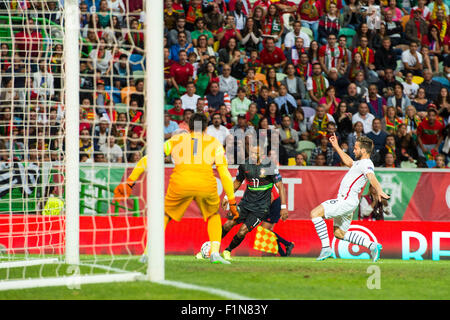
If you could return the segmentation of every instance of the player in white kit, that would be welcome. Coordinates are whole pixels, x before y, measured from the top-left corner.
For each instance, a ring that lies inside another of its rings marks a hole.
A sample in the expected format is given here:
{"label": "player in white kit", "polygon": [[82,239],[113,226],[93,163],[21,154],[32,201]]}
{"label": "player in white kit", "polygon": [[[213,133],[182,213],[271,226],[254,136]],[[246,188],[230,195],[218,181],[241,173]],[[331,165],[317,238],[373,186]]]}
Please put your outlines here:
{"label": "player in white kit", "polygon": [[389,195],[384,193],[374,173],[374,165],[370,158],[373,147],[373,140],[364,136],[358,138],[354,147],[354,153],[357,160],[355,161],[340,148],[337,138],[334,134],[329,140],[341,158],[343,163],[350,169],[341,181],[337,197],[336,199],[327,200],[311,211],[311,217],[318,235],[322,243],[322,250],[317,260],[323,260],[333,255],[328,235],[327,227],[324,219],[333,219],[334,229],[334,236],[339,239],[347,241],[351,243],[367,247],[371,252],[372,261],[378,261],[382,247],[381,244],[375,243],[355,232],[348,232],[352,219],[353,213],[358,206],[360,194],[362,190],[368,181],[376,190],[378,199],[389,199]]}

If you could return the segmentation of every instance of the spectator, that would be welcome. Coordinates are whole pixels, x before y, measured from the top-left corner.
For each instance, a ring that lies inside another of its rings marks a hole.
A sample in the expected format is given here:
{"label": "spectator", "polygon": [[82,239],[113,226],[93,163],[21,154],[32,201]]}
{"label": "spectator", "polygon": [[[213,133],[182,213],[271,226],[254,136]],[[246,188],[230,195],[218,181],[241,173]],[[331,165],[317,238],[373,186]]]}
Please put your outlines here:
{"label": "spectator", "polygon": [[336,111],[333,115],[334,120],[335,119],[337,127],[337,131],[341,137],[341,140],[346,141],[347,141],[347,136],[352,132],[353,128],[352,119],[352,115],[351,113],[347,111],[347,105],[345,102],[341,102],[336,109]]}
{"label": "spectator", "polygon": [[187,83],[192,81],[193,79],[194,68],[191,64],[187,62],[187,55],[186,51],[182,50],[179,53],[179,62],[174,63],[171,67],[170,72],[171,83],[178,93],[180,93],[180,87],[186,87]]}
{"label": "spectator", "polygon": [[233,15],[227,15],[225,22],[225,24],[217,30],[216,34],[216,38],[219,42],[220,49],[221,48],[225,48],[228,43],[230,38],[234,38],[239,41],[243,40],[242,39],[242,36],[240,32],[236,27],[235,18]]}
{"label": "spectator", "polygon": [[322,69],[325,74],[329,74],[331,68],[338,68],[341,64],[343,57],[343,52],[342,48],[338,46],[337,40],[337,36],[333,34],[330,34],[327,39],[327,43],[321,46],[319,50],[319,62]]}
{"label": "spectator", "polygon": [[43,101],[52,100],[55,94],[54,87],[54,79],[53,74],[49,71],[49,67],[45,59],[41,59],[38,63],[39,63],[38,71],[33,74],[33,88],[36,89],[39,100]]}
{"label": "spectator", "polygon": [[382,130],[382,124],[380,119],[376,118],[375,118],[372,123],[372,131],[367,134],[366,136],[373,140],[374,146],[372,159],[375,160],[374,163],[379,163],[381,159],[379,155],[379,153],[385,145],[388,134],[387,132]]}
{"label": "spectator", "polygon": [[421,121],[421,119],[418,115],[414,106],[410,105],[410,106],[406,107],[405,116],[403,121],[405,125],[407,133],[411,135],[414,139],[416,139],[417,131],[417,129]]}
{"label": "spectator", "polygon": [[178,123],[172,120],[171,120],[170,116],[168,112],[165,112],[164,117],[164,140],[166,140],[170,139],[175,131],[179,129]]}
{"label": "spectator", "polygon": [[426,37],[428,33],[428,27],[426,21],[421,17],[422,13],[422,9],[416,9],[413,13],[408,21],[405,26],[405,36],[406,40],[413,42],[419,43],[423,40],[424,36]]}
{"label": "spectator", "polygon": [[313,165],[316,166],[324,166],[328,165],[326,163],[326,156],[323,154],[318,154]]}
{"label": "spectator", "polygon": [[231,66],[227,64],[224,64],[222,69],[222,73],[219,77],[219,83],[220,91],[226,93],[230,96],[230,99],[234,99],[236,97],[238,89],[238,83],[237,79],[232,76],[231,75]]}
{"label": "spectator", "polygon": [[[311,41],[308,35],[302,31],[301,30],[302,26],[302,22],[298,20],[296,20],[293,24],[293,30],[287,33],[284,39],[284,45],[286,50],[289,51],[294,47],[296,46],[296,42],[298,38],[303,40],[303,44],[302,48],[307,49],[310,47],[310,43]],[[298,57],[301,52],[297,51],[297,52]]]}
{"label": "spectator", "polygon": [[183,130],[189,133],[190,132],[189,123],[191,117],[194,112],[193,110],[189,109],[185,109],[183,112],[183,120],[182,122],[177,125],[179,125],[179,129]]}
{"label": "spectator", "polygon": [[218,51],[218,57],[219,65],[222,69],[223,68],[225,64],[231,65],[233,63],[234,55],[235,57],[235,52],[239,51],[236,38],[233,37],[228,39],[226,46],[222,48]]}
{"label": "spectator", "polygon": [[297,146],[298,146],[299,138],[297,132],[293,129],[291,127],[291,120],[289,116],[285,115],[282,118],[282,120],[281,127],[279,131],[281,140],[281,146],[283,146],[287,152],[288,153],[288,157],[293,157],[295,158]]}
{"label": "spectator", "polygon": [[362,196],[359,206],[358,215],[359,220],[366,221],[373,221],[384,220],[384,215],[392,215],[392,210],[387,201],[388,200],[384,200],[378,201],[376,190],[373,185],[369,185],[369,194]]}
{"label": "spectator", "polygon": [[242,87],[238,89],[237,93],[237,97],[232,100],[231,103],[231,111],[232,121],[236,122],[238,114],[239,115],[245,115],[249,109],[249,105],[252,103],[251,100],[246,97],[246,90]]}
{"label": "spectator", "polygon": [[336,92],[335,87],[331,86],[330,86],[326,89],[325,94],[326,95],[319,100],[319,104],[325,106],[325,111],[330,114],[334,114],[338,106],[341,101],[342,100],[337,97],[336,96]]}
{"label": "spectator", "polygon": [[269,95],[273,98],[277,97],[278,95],[279,87],[281,83],[282,82],[278,81],[276,69],[274,68],[269,68],[266,73],[266,78],[267,86],[269,89]]}
{"label": "spectator", "polygon": [[248,16],[246,20],[246,23],[244,28],[241,33],[242,33],[242,38],[243,36],[241,43],[243,45],[246,52],[249,53],[254,50],[258,50],[259,45],[261,44],[262,38],[262,33],[261,29],[259,29],[253,17]]}
{"label": "spectator", "polygon": [[413,82],[413,73],[411,72],[407,72],[405,77],[405,81],[403,84],[404,89],[403,92],[411,101],[416,97],[419,87],[419,85]]}
{"label": "spectator", "polygon": [[352,133],[349,134],[347,138],[348,152],[350,156],[354,159],[355,159],[354,151],[354,147],[357,139],[362,136],[365,136],[363,123],[360,121],[358,121],[353,124],[353,129]]}
{"label": "spectator", "polygon": [[320,142],[319,146],[312,150],[309,160],[309,164],[311,165],[315,165],[317,157],[321,155],[325,156],[325,164],[320,164],[323,165],[331,166],[333,162],[334,153],[333,149],[329,144],[328,137],[325,135],[321,135],[319,140]]}
{"label": "spectator", "polygon": [[406,109],[406,107],[411,105],[411,101],[410,100],[404,93],[404,88],[402,84],[401,83],[397,83],[394,87],[394,95],[388,98],[387,106],[394,106],[396,109],[397,116],[402,117],[404,116]]}
{"label": "spectator", "polygon": [[389,106],[387,109],[386,114],[382,119],[382,129],[385,131],[390,134],[395,134],[397,131],[398,125],[402,123],[402,119],[401,118],[397,116],[396,108],[393,106]]}
{"label": "spectator", "polygon": [[402,61],[404,68],[403,73],[410,72],[417,76],[422,76],[423,62],[423,58],[421,53],[417,51],[418,47],[419,46],[417,42],[412,41],[409,46],[409,50],[403,51],[402,54]]}
{"label": "spectator", "polygon": [[341,28],[339,20],[338,9],[336,4],[330,1],[329,8],[328,12],[320,17],[319,22],[318,30],[319,38],[319,42],[325,44],[327,39],[328,39],[329,35],[333,34],[337,37]]}
{"label": "spectator", "polygon": [[420,157],[431,158],[438,154],[438,150],[440,145],[444,139],[443,133],[444,127],[443,123],[437,120],[438,111],[432,104],[427,111],[427,117],[418,125],[417,133],[418,153]]}
{"label": "spectator", "polygon": [[347,107],[349,113],[353,114],[357,113],[359,104],[363,101],[363,99],[362,94],[359,94],[358,91],[356,84],[352,83],[350,83],[347,88],[347,94],[343,96],[342,101],[342,102],[346,103]]}
{"label": "spectator", "polygon": [[[262,81],[256,79],[256,73],[254,68],[249,68],[247,72],[247,76],[241,81],[241,85],[246,89],[246,95],[251,101],[255,102],[258,100],[258,96],[263,85]],[[236,87],[237,85],[237,80],[236,82]]]}
{"label": "spectator", "polygon": [[272,38],[266,38],[264,49],[260,53],[260,58],[263,69],[275,68],[276,70],[280,70],[284,67],[287,62],[287,59],[283,52],[280,48],[275,46],[275,40]]}
{"label": "spectator", "polygon": [[397,55],[392,47],[391,43],[391,39],[386,36],[382,40],[382,47],[376,50],[374,59],[375,69],[380,77],[384,77],[385,71],[386,69],[393,70],[397,69]]}
{"label": "spectator", "polygon": [[104,144],[100,147],[100,151],[104,154],[107,161],[107,162],[114,163],[119,163],[123,162],[123,154],[122,150],[116,143],[116,138],[112,135],[108,137],[108,142]]}
{"label": "spectator", "polygon": [[268,8],[267,12],[262,22],[262,35],[265,40],[272,39],[278,48],[282,47],[281,46],[281,39],[284,32],[284,25],[283,16],[281,15],[279,10],[275,4],[270,4]]}
{"label": "spectator", "polygon": [[194,82],[193,83],[192,81],[187,83],[186,88],[186,93],[181,96],[182,106],[183,109],[190,109],[195,111],[198,99],[200,98],[200,96],[196,94],[196,88]]}
{"label": "spectator", "polygon": [[426,89],[422,87],[419,87],[416,97],[411,101],[411,105],[415,107],[420,118],[423,119],[427,114],[427,109],[428,105],[432,102],[426,97]]}
{"label": "spectator", "polygon": [[169,59],[179,62],[179,56],[180,50],[185,50],[188,55],[192,52],[194,52],[194,48],[192,44],[187,41],[187,37],[185,32],[183,31],[179,31],[177,37],[177,43],[173,44],[170,48],[170,52]]}
{"label": "spectator", "polygon": [[277,128],[281,127],[282,119],[280,114],[279,109],[276,103],[275,102],[271,102],[269,105],[265,116],[268,120],[270,129],[271,128]]}
{"label": "spectator", "polygon": [[296,166],[307,166],[307,163],[305,159],[303,154],[302,153],[298,153],[295,158]]}
{"label": "spectator", "polygon": [[294,112],[292,116],[292,128],[297,131],[297,132],[300,136],[302,132],[307,132],[307,120],[304,113],[303,109],[299,106]]}
{"label": "spectator", "polygon": [[435,158],[436,166],[433,168],[440,169],[445,169],[449,168],[447,164],[446,163],[445,155],[441,154],[438,154]]}
{"label": "spectator", "polygon": [[369,113],[369,108],[367,103],[365,102],[361,102],[363,103],[360,103],[358,108],[358,112],[353,115],[352,118],[352,122],[353,126],[356,122],[361,122],[363,125],[363,131],[365,135],[371,131],[372,131],[372,123],[374,118],[375,120],[375,116],[373,114]]}
{"label": "spectator", "polygon": [[178,43],[178,35],[180,32],[184,32],[186,37],[186,42],[190,44],[192,41],[191,32],[189,31],[185,28],[186,24],[186,20],[184,16],[185,15],[180,15],[177,20],[175,28],[170,30],[168,34],[168,41],[167,45],[170,47]]}
{"label": "spectator", "polygon": [[297,103],[293,96],[289,94],[286,86],[282,84],[279,87],[279,93],[277,97],[274,100],[278,107],[281,115],[291,115],[297,107]]}
{"label": "spectator", "polygon": [[184,111],[182,107],[182,101],[180,98],[176,98],[173,103],[174,107],[168,110],[168,114],[169,114],[171,120],[176,122],[179,126],[183,121],[184,117]]}
{"label": "spectator", "polygon": [[300,77],[295,74],[296,70],[294,64],[290,63],[286,65],[286,70],[285,72],[287,76],[280,83],[285,86],[288,92],[293,98],[297,100],[296,105],[303,105],[307,106],[309,102],[305,100],[306,95],[306,91],[304,82],[301,77]]}
{"label": "spectator", "polygon": [[208,126],[206,133],[218,139],[221,144],[224,145],[227,137],[230,133],[229,129],[222,125],[222,121],[220,113],[214,113],[212,116],[212,124]]}
{"label": "spectator", "polygon": [[[206,107],[208,111],[212,114],[216,111],[218,111],[221,105],[225,105],[226,106],[228,111],[231,111],[231,101],[230,97],[227,93],[221,92],[220,93],[220,88],[218,83],[213,81],[210,85],[210,91],[206,96]],[[239,91],[238,94],[239,96]]]}
{"label": "spectator", "polygon": [[315,115],[311,116],[308,121],[309,124],[309,128],[311,139],[314,142],[319,139],[321,135],[326,135],[328,122],[335,122],[335,120],[331,114],[325,112],[326,109],[324,105],[318,105],[316,109]]}
{"label": "spectator", "polygon": [[107,139],[110,133],[110,125],[109,121],[107,117],[101,117],[98,124],[95,126],[94,131],[93,139],[94,147],[94,151],[100,151],[100,148],[107,143]]}
{"label": "spectator", "polygon": [[384,162],[382,166],[382,167],[387,168],[396,168],[397,166],[395,162],[395,158],[393,154],[391,153],[386,153],[385,155]]}
{"label": "spectator", "polygon": [[211,31],[210,31],[206,28],[206,24],[205,21],[203,17],[200,17],[195,20],[195,30],[191,32],[191,36],[193,45],[196,47],[198,46],[198,41],[200,37],[200,36],[204,36],[206,40],[205,44],[209,49],[214,43],[214,36]]}
{"label": "spectator", "polygon": [[248,110],[245,115],[247,120],[249,124],[249,126],[257,127],[262,116],[257,113],[257,107],[256,103],[252,102],[249,106]]}
{"label": "spectator", "polygon": [[320,104],[320,99],[325,96],[325,91],[329,84],[327,79],[322,75],[322,69],[321,64],[317,63],[313,65],[313,73],[311,77],[307,80],[306,84],[306,88],[308,92],[311,99],[311,106],[314,107]]}
{"label": "spectator", "polygon": [[269,90],[267,86],[262,86],[260,90],[260,93],[256,101],[258,110],[258,113],[265,115],[268,110],[269,105],[273,102],[274,102],[273,98],[269,95]]}
{"label": "spectator", "polygon": [[198,37],[198,41],[196,41],[196,45],[194,49],[194,53],[195,53],[197,57],[197,61],[200,65],[201,66],[205,65],[210,57],[214,57],[215,56],[215,52],[213,48],[213,47],[208,44],[208,39],[206,35],[201,35]]}
{"label": "spectator", "polygon": [[437,98],[443,86],[441,83],[432,79],[432,74],[431,70],[427,69],[425,69],[423,73],[423,76],[424,80],[420,85],[420,87],[424,88],[426,93],[426,98],[432,101],[436,101]]}

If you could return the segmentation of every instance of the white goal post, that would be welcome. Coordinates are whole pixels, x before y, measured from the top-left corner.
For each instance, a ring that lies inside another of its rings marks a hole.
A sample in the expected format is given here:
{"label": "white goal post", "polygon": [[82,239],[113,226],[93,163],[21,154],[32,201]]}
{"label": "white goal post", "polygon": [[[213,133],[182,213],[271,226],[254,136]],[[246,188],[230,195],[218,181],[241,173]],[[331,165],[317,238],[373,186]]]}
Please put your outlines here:
{"label": "white goal post", "polygon": [[[12,259],[0,259],[0,271],[6,270],[7,277],[0,280],[0,290],[6,290],[58,286],[74,286],[91,283],[148,280],[161,283],[165,281],[164,264],[164,157],[163,151],[164,137],[164,64],[163,50],[164,30],[164,0],[144,0],[145,18],[145,50],[144,57],[146,61],[145,86],[145,125],[147,133],[147,144],[148,166],[146,174],[147,183],[146,204],[145,212],[146,228],[146,238],[148,266],[130,270],[129,265],[130,257],[118,258],[110,263],[100,264],[96,255],[91,263],[82,261],[80,253],[80,206],[82,185],[80,177],[80,53],[82,49],[80,43],[80,5],[78,0],[65,0],[61,19],[64,32],[63,40],[64,48],[62,67],[64,86],[61,90],[63,96],[61,100],[63,107],[65,151],[63,160],[64,176],[63,188],[65,189],[64,214],[58,222],[65,226],[58,250],[63,253],[47,256],[43,254],[38,257],[28,256],[26,242],[23,248],[26,256],[22,259],[21,255]],[[44,266],[38,271],[38,277],[29,277],[23,272],[24,276],[17,278],[10,277],[10,268],[31,268],[45,265],[67,265],[69,270],[73,270],[72,274],[58,274],[59,267],[56,267],[56,275],[52,277],[43,272]],[[87,267],[98,271],[87,274],[79,274],[80,267]],[[115,266],[114,262],[124,259],[123,268]],[[139,256],[135,256],[131,259],[137,260]],[[45,251],[41,247],[34,249]],[[25,228],[28,221],[25,217]],[[94,246],[94,250],[102,251]]]}

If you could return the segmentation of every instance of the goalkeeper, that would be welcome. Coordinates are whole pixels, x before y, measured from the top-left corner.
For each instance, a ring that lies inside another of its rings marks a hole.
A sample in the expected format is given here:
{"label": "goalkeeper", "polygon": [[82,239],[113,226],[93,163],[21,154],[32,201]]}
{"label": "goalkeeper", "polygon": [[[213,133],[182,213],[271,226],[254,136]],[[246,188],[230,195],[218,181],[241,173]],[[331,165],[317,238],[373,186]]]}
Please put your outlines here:
{"label": "goalkeeper", "polygon": [[[213,165],[215,164],[230,205],[230,211],[237,219],[238,215],[231,174],[229,173],[224,148],[217,139],[205,133],[208,123],[205,115],[197,113],[192,116],[189,123],[190,133],[185,133],[174,136],[165,142],[164,149],[165,155],[171,155],[175,165],[174,169],[171,175],[165,198],[165,228],[172,219],[180,221],[192,200],[196,201],[207,224],[207,229],[211,246],[210,262],[215,263],[230,264],[220,256],[219,252],[222,235],[222,228],[221,219],[219,214],[220,200],[217,189],[217,182],[213,172]],[[113,193],[116,201],[130,196],[135,182],[147,167],[147,158],[145,155],[137,164],[125,183],[118,185]]]}

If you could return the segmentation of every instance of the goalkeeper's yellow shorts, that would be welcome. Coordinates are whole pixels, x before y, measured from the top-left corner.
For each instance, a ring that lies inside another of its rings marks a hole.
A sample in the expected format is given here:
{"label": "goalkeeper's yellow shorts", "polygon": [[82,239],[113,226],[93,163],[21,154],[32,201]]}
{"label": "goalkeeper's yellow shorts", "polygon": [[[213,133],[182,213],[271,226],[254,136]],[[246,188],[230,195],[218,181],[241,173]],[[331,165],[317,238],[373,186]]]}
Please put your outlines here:
{"label": "goalkeeper's yellow shorts", "polygon": [[220,201],[216,188],[211,188],[211,191],[197,190],[183,190],[179,187],[169,183],[169,184],[165,198],[165,213],[171,218],[176,221],[180,221],[193,199],[197,204],[201,212],[204,219],[205,220],[219,211]]}

